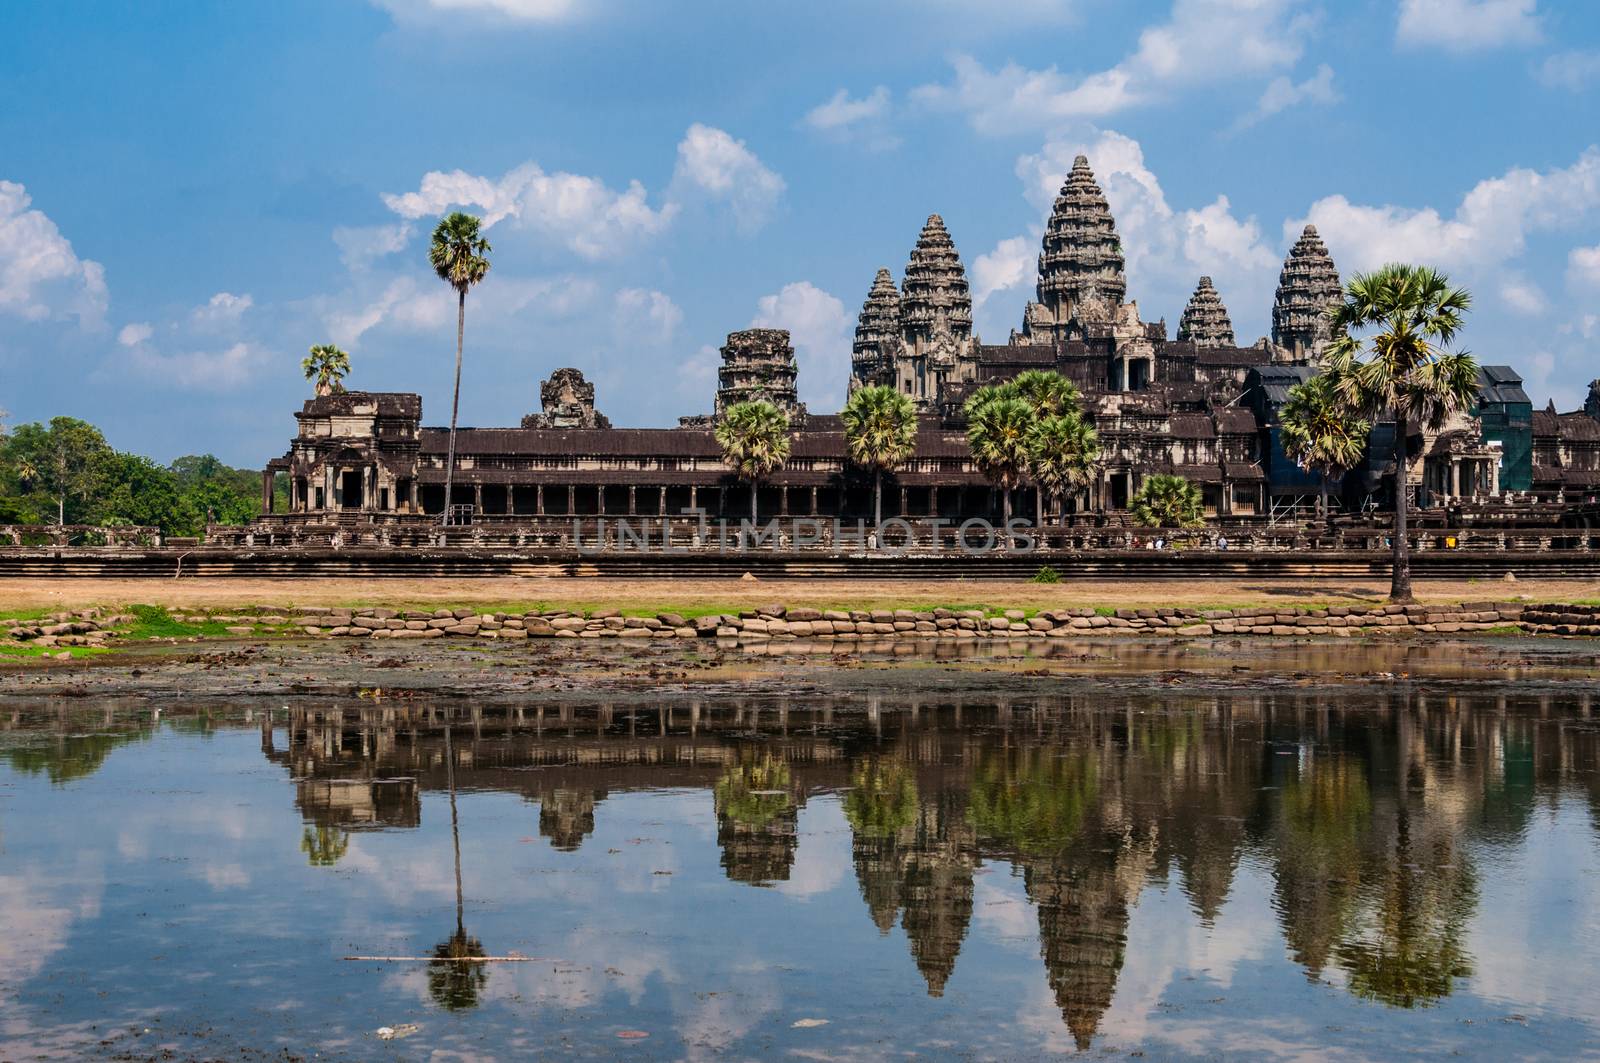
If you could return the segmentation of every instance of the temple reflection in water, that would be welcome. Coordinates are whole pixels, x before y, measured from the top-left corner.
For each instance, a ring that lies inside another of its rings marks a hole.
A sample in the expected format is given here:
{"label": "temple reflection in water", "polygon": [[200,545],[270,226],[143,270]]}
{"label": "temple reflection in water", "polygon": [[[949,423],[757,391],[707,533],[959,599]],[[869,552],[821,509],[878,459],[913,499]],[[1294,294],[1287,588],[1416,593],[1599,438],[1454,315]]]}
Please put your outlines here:
{"label": "temple reflection in water", "polygon": [[1340,696],[1229,693],[1108,703],[1104,695],[964,704],[871,697],[797,704],[775,699],[458,708],[404,704],[294,710],[261,722],[263,752],[292,778],[312,860],[329,858],[346,832],[419,826],[423,793],[448,787],[445,726],[452,730],[455,786],[515,793],[538,807],[538,831],[555,850],[577,851],[605,815],[610,794],[667,788],[709,791],[724,874],[758,889],[790,879],[800,855],[798,819],[808,799],[838,799],[851,832],[850,856],[867,918],[885,935],[898,923],[930,996],[945,992],[973,918],[975,877],[987,866],[1017,875],[1037,919],[1040,957],[1057,1006],[1079,1047],[1088,1046],[1116,991],[1134,911],[1146,886],[1177,884],[1204,925],[1218,917],[1245,858],[1270,868],[1282,945],[1310,979],[1332,981],[1363,997],[1402,1007],[1428,1005],[1474,971],[1464,931],[1475,910],[1480,873],[1470,853],[1517,841],[1540,804],[1575,788],[1600,815],[1600,745],[1587,694],[1544,697],[1427,695],[1399,690]]}

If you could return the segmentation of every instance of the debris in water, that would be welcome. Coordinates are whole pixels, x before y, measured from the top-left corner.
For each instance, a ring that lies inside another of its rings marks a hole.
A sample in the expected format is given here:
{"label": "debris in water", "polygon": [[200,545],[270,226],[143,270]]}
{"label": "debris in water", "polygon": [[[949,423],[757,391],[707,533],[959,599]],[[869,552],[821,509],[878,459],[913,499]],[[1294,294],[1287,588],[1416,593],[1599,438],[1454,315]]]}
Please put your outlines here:
{"label": "debris in water", "polygon": [[380,1039],[388,1040],[408,1037],[418,1032],[420,1028],[417,1024],[405,1023],[394,1027],[384,1026],[377,1029],[376,1034]]}
{"label": "debris in water", "polygon": [[791,1023],[791,1028],[803,1029],[819,1027],[829,1024],[830,1020],[819,1018],[804,1018]]}
{"label": "debris in water", "polygon": [[650,1036],[648,1032],[637,1030],[626,1030],[617,1032],[617,1037],[620,1039],[637,1040],[646,1038]]}

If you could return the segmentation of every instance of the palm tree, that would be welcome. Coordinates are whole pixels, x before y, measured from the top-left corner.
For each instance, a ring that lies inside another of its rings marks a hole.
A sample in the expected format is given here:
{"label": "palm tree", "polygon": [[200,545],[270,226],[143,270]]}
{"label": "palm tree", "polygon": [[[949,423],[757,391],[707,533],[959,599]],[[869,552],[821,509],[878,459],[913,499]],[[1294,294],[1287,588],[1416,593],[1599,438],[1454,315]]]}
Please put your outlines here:
{"label": "palm tree", "polygon": [[1131,509],[1134,520],[1143,526],[1158,527],[1193,528],[1203,524],[1201,489],[1182,477],[1164,474],[1155,474],[1146,479],[1133,499]]}
{"label": "palm tree", "polygon": [[870,386],[860,388],[851,394],[842,412],[847,456],[852,462],[874,470],[874,525],[882,524],[881,505],[883,474],[905,461],[915,450],[917,427],[915,407],[911,399],[890,386]]}
{"label": "palm tree", "polygon": [[1054,500],[1087,486],[1094,481],[1099,460],[1100,448],[1096,431],[1075,411],[1045,417],[1035,423],[1029,431],[1026,440],[1030,473],[1039,489]]}
{"label": "palm tree", "polygon": [[1339,397],[1333,379],[1324,373],[1292,387],[1287,401],[1279,412],[1280,441],[1287,456],[1303,468],[1317,472],[1320,480],[1319,513],[1332,525],[1328,494],[1330,480],[1340,477],[1359,464],[1365,455],[1370,427],[1369,422],[1351,414]]}
{"label": "palm tree", "polygon": [[341,379],[350,372],[349,355],[333,344],[322,344],[310,347],[308,356],[301,363],[306,380],[315,380],[316,394],[320,397],[345,391]]}
{"label": "palm tree", "polygon": [[447,459],[444,505],[444,520],[449,521],[454,464],[464,329],[464,305],[468,290],[483,280],[491,265],[486,254],[492,250],[490,244],[480,234],[481,219],[461,212],[455,212],[440,221],[433,233],[429,253],[429,260],[439,277],[454,288],[458,296],[458,332],[451,420]]}
{"label": "palm tree", "polygon": [[[1445,274],[1429,267],[1390,263],[1371,273],[1356,275],[1347,285],[1345,302],[1327,312],[1334,338],[1326,354],[1326,367],[1340,398],[1353,415],[1374,419],[1391,412],[1395,419],[1393,563],[1391,601],[1412,601],[1406,525],[1408,484],[1407,436],[1413,425],[1439,429],[1452,412],[1468,408],[1477,395],[1477,364],[1470,354],[1445,350],[1460,330],[1472,297],[1464,288],[1452,288]],[[1374,330],[1364,339],[1355,333],[1365,329]]]}
{"label": "palm tree", "polygon": [[1006,385],[1013,395],[1027,403],[1038,418],[1045,418],[1071,411],[1076,412],[1080,396],[1079,391],[1071,381],[1056,372],[1047,370],[1029,370],[1021,373]]}
{"label": "palm tree", "polygon": [[1011,494],[1029,466],[1028,437],[1033,421],[1032,409],[1023,400],[1007,396],[1002,389],[987,401],[968,404],[968,443],[974,460],[984,475],[999,487],[1002,495],[1003,526],[1009,529],[1011,514]]}
{"label": "palm tree", "polygon": [[722,451],[723,460],[740,478],[749,482],[751,494],[751,523],[757,520],[757,495],[760,480],[780,468],[789,457],[791,446],[789,417],[771,403],[764,400],[736,403],[727,409],[714,428],[714,436]]}
{"label": "palm tree", "polygon": [[311,827],[304,828],[301,843],[301,851],[306,854],[311,865],[325,867],[335,865],[348,849],[350,838],[347,832],[325,826],[317,826],[314,831]]}
{"label": "palm tree", "polygon": [[445,761],[450,805],[456,892],[456,928],[450,938],[436,946],[428,971],[428,991],[440,1005],[448,1010],[463,1010],[476,1006],[488,976],[487,966],[483,961],[485,952],[480,941],[464,930],[464,906],[452,736],[448,722],[445,727]]}

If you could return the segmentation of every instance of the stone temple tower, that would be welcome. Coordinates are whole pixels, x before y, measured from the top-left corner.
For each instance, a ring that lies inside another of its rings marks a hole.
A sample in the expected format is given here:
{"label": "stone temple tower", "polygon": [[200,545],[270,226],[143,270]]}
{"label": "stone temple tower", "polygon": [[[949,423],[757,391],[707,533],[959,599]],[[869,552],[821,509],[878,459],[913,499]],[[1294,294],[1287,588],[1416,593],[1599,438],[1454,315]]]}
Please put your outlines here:
{"label": "stone temple tower", "polygon": [[920,409],[931,409],[937,404],[945,382],[968,379],[975,374],[972,328],[972,301],[963,265],[940,215],[930,215],[910,256],[901,289],[900,316],[902,347],[896,359],[895,387],[911,397]]}
{"label": "stone temple tower", "polygon": [[1082,320],[1111,320],[1126,296],[1125,258],[1109,204],[1084,155],[1078,155],[1054,203],[1038,261],[1037,301],[1027,306],[1023,334],[1028,341],[1048,343],[1060,337],[1065,324],[1075,316]]}
{"label": "stone temple tower", "polygon": [[1281,272],[1272,313],[1272,342],[1285,349],[1291,361],[1308,362],[1318,358],[1332,336],[1325,315],[1327,308],[1338,305],[1343,299],[1342,285],[1336,268],[1314,225],[1307,225],[1286,258]]}
{"label": "stone temple tower", "polygon": [[719,370],[718,389],[715,399],[714,417],[721,418],[730,406],[746,401],[763,400],[770,402],[789,415],[792,421],[803,422],[807,411],[797,398],[797,366],[788,331],[776,329],[751,329],[730,333],[721,352],[723,363]]}
{"label": "stone temple tower", "polygon": [[849,390],[871,385],[893,384],[895,380],[895,361],[900,349],[901,320],[900,315],[900,296],[889,270],[880,267],[859,316],[852,349],[852,372]]}
{"label": "stone temple tower", "polygon": [[1200,348],[1234,347],[1235,339],[1229,315],[1209,276],[1202,276],[1181,317],[1176,338],[1180,341],[1190,341]]}

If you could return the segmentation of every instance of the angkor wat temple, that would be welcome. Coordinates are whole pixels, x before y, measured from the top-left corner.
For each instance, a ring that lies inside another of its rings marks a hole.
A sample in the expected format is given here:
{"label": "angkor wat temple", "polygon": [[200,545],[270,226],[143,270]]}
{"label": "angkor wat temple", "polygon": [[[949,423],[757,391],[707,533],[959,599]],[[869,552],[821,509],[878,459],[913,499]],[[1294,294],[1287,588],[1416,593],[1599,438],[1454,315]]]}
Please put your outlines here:
{"label": "angkor wat temple", "polygon": [[[1287,459],[1278,443],[1277,412],[1293,385],[1310,377],[1329,338],[1324,309],[1341,299],[1340,275],[1315,227],[1308,225],[1285,258],[1271,313],[1271,336],[1239,346],[1224,301],[1209,277],[1201,277],[1170,338],[1165,320],[1146,321],[1128,296],[1125,257],[1114,218],[1086,158],[1078,156],[1054,203],[1039,256],[1036,296],[1004,344],[985,344],[973,331],[971,295],[960,255],[940,215],[927,218],[898,286],[888,269],[877,269],[861,311],[852,349],[851,385],[889,384],[912,398],[922,416],[916,451],[889,479],[885,515],[961,520],[998,514],[997,494],[970,459],[961,404],[974,388],[1032,369],[1054,370],[1075,382],[1104,449],[1099,481],[1060,507],[1087,520],[1114,519],[1152,473],[1179,474],[1201,487],[1208,515],[1245,521],[1310,502],[1319,481]],[[577,369],[559,369],[541,386],[541,409],[514,428],[465,428],[458,433],[455,501],[470,503],[474,520],[607,515],[676,515],[691,509],[736,518],[750,514],[749,489],[722,462],[711,426],[730,404],[760,396],[789,412],[794,428],[791,460],[759,487],[760,516],[857,517],[871,513],[871,477],[847,463],[839,417],[809,412],[797,397],[795,352],[784,330],[750,329],[728,335],[711,414],[682,418],[676,428],[616,428],[597,410],[594,388]],[[1476,405],[1436,432],[1419,432],[1412,438],[1404,485],[1421,508],[1561,504],[1592,498],[1600,488],[1600,380],[1578,412],[1536,411],[1512,366],[1485,364]],[[266,526],[357,513],[396,523],[443,511],[447,431],[422,425],[421,397],[412,393],[340,392],[306,401],[290,450],[265,470],[262,508],[271,514],[274,477],[289,478],[290,513],[264,516]],[[1384,506],[1394,490],[1391,423],[1374,426],[1368,461],[1336,485],[1335,495],[1350,513]],[[1015,501],[1022,516],[1063,517],[1036,513],[1037,495],[1024,489]]]}

